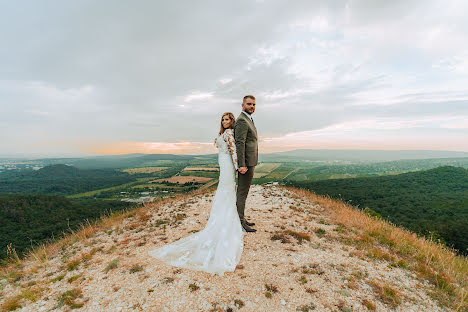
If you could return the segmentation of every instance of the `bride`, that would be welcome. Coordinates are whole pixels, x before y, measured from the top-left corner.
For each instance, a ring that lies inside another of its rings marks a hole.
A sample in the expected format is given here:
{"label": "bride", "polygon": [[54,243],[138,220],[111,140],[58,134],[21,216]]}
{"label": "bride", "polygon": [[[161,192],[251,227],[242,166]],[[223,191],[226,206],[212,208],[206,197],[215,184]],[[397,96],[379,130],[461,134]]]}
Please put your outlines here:
{"label": "bride", "polygon": [[223,276],[225,272],[233,272],[239,262],[243,249],[243,237],[245,233],[241,225],[237,211],[236,202],[236,194],[235,173],[238,168],[237,161],[237,155],[233,132],[235,117],[231,112],[225,112],[221,118],[221,128],[214,144],[219,149],[218,158],[220,171],[218,187],[213,200],[209,218],[204,229],[174,242],[148,252],[151,256],[177,267],[187,268],[193,270],[202,271]]}

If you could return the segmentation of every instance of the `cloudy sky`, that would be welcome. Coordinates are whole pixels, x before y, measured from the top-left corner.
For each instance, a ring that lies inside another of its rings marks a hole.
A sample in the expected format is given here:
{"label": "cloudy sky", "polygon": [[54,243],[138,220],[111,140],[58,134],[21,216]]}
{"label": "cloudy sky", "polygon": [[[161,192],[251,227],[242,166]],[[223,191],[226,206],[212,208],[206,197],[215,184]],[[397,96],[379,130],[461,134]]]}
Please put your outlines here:
{"label": "cloudy sky", "polygon": [[260,152],[284,151],[299,148],[326,149],[416,149],[468,151],[468,2],[463,0],[439,1],[350,0],[346,1],[243,1],[0,1],[0,155],[17,154],[63,155],[94,154],[165,153],[203,154],[217,152],[212,142],[218,131],[221,113],[230,111],[239,116],[243,94],[255,94],[258,108],[253,116],[260,136]]}

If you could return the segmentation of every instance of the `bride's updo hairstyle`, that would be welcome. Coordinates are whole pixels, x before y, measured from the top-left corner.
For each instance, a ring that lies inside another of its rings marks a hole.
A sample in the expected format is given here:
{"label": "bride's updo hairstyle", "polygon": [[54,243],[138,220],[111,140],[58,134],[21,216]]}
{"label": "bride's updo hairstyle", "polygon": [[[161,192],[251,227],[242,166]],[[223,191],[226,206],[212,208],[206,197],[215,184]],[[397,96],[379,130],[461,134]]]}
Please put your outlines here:
{"label": "bride's updo hairstyle", "polygon": [[220,130],[218,135],[222,135],[220,134],[224,133],[225,129],[223,126],[222,121],[224,117],[224,116],[228,115],[231,121],[229,128],[234,130],[235,118],[233,114],[234,113],[229,112],[225,112],[221,117],[221,121]]}

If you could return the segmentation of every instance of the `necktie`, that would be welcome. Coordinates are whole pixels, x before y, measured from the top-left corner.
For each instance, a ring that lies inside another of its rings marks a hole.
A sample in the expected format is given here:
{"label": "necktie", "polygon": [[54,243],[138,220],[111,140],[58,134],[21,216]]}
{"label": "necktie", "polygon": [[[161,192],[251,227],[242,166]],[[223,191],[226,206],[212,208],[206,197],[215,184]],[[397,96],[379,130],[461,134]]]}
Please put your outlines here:
{"label": "necktie", "polygon": [[254,126],[255,126],[254,122],[252,117],[251,116],[251,120]]}

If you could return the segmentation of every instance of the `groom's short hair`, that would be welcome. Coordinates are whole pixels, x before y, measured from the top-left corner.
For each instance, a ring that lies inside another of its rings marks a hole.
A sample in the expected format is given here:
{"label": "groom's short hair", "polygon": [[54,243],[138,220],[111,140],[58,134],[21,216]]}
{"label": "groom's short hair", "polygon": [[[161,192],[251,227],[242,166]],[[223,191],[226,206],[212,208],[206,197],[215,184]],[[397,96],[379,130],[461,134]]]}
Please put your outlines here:
{"label": "groom's short hair", "polygon": [[255,100],[255,97],[252,95],[245,95],[243,98],[243,103],[245,103],[245,101],[248,97],[249,98],[253,100]]}

